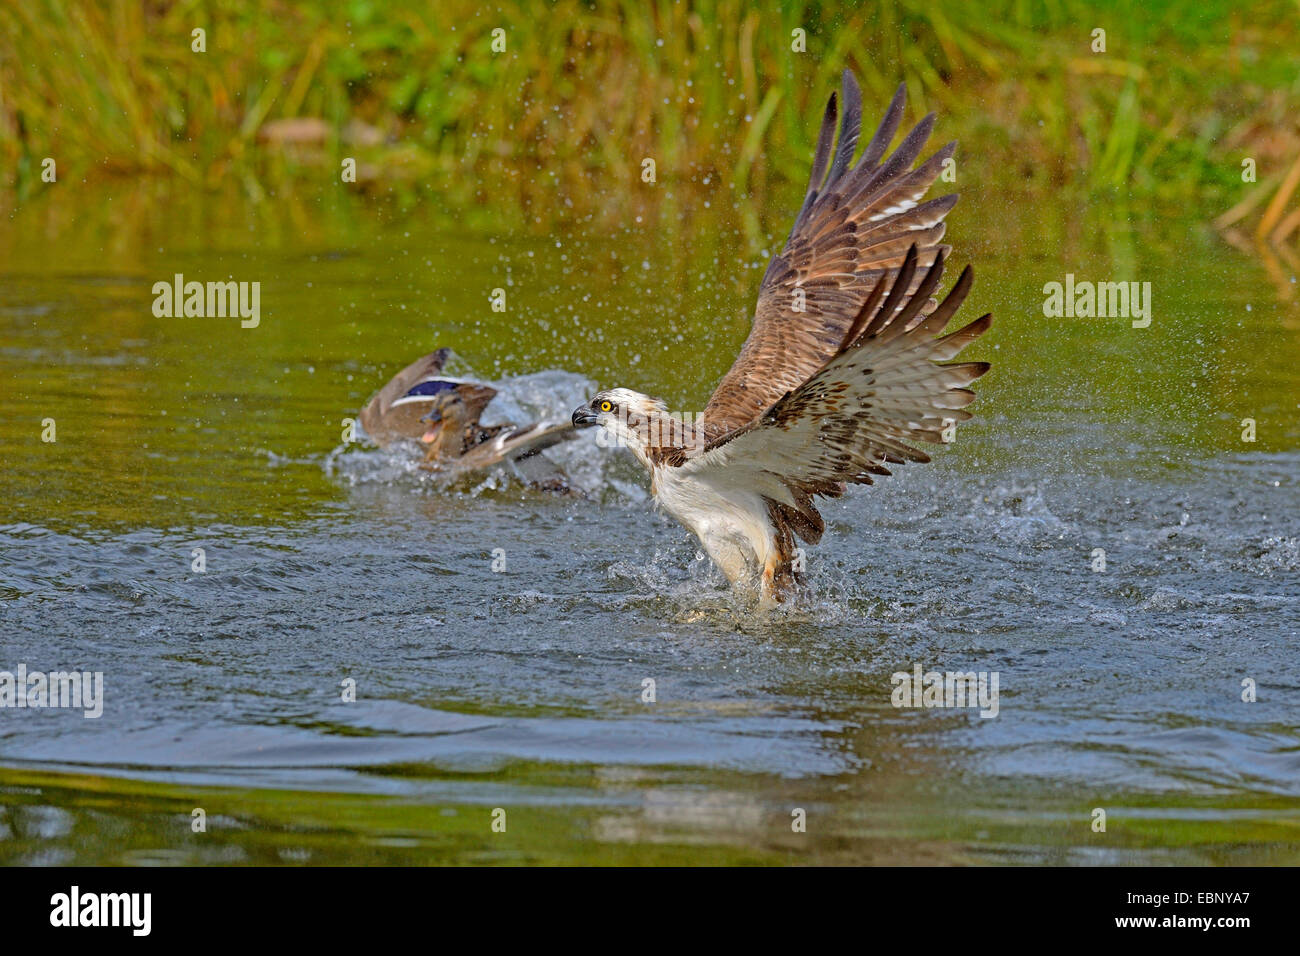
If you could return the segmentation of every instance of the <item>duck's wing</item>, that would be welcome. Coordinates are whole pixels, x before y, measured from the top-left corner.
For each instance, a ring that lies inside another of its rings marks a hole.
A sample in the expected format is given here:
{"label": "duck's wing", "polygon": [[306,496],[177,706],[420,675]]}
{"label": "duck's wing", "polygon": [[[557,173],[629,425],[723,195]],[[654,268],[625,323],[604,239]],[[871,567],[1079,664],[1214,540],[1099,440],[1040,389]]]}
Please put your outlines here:
{"label": "duck's wing", "polygon": [[679,465],[682,475],[694,474],[699,480],[760,494],[772,502],[781,520],[811,543],[822,533],[822,519],[810,501],[816,495],[839,496],[847,483],[871,484],[873,476],[890,474],[886,464],[929,461],[928,455],[907,443],[915,440],[939,444],[946,424],[971,418],[965,408],[976,396],[967,387],[990,367],[984,362],[946,364],[990,327],[991,315],[984,315],[956,332],[940,337],[971,288],[973,275],[968,266],[943,302],[927,316],[921,310],[937,287],[944,266],[941,254],[925,274],[916,269],[918,255],[915,249],[908,252],[887,296],[882,283],[876,287],[851,324],[838,350],[805,382],[782,397],[758,420],[707,445]]}
{"label": "duck's wing", "polygon": [[586,494],[581,488],[571,484],[564,472],[546,456],[534,452],[512,460],[510,466],[523,481],[536,490],[572,498],[587,498]]}
{"label": "duck's wing", "polygon": [[420,420],[433,406],[443,392],[454,389],[466,403],[470,424],[476,424],[483,410],[497,393],[495,389],[483,384],[443,375],[442,371],[451,349],[441,348],[418,359],[399,372],[373,397],[360,414],[360,421],[367,434],[381,447],[400,439],[418,439],[429,426]]}
{"label": "duck's wing", "polygon": [[[832,94],[823,119],[806,196],[783,251],[772,259],[762,281],[752,329],[732,367],[717,386],[702,415],[705,434],[715,439],[756,419],[788,392],[798,387],[835,354],[871,291],[893,281],[909,248],[915,245],[920,267],[927,267],[948,248],[940,244],[945,228],[943,218],[957,200],[955,193],[918,204],[955,150],[956,143],[946,145],[918,167],[912,168],[932,130],[934,114],[926,116],[904,139],[892,156],[883,158],[904,116],[905,88],[900,85],[877,130],[856,165],[851,165],[861,128],[861,94],[854,76],[846,70],[842,79],[843,116],[833,160],[831,150],[837,115],[836,95]],[[924,302],[916,322],[935,306]]]}
{"label": "duck's wing", "polygon": [[451,464],[458,470],[474,470],[488,468],[507,460],[515,461],[527,458],[562,441],[575,437],[576,433],[571,421],[543,421],[520,427],[506,426],[482,442],[471,447]]}

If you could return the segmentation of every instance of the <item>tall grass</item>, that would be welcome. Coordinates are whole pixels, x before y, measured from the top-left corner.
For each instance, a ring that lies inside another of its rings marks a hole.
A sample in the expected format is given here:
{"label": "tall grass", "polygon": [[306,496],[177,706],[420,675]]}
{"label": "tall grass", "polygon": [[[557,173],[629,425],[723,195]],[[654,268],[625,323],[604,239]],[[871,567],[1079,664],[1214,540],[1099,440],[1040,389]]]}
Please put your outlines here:
{"label": "tall grass", "polygon": [[[1181,199],[1231,196],[1242,154],[1253,150],[1262,170],[1300,155],[1295,2],[1267,0],[1243,14],[1228,0],[1087,4],[1073,0],[991,0],[979,4],[938,0],[885,0],[860,6],[798,1],[754,5],[740,0],[560,0],[548,4],[503,0],[485,10],[466,0],[269,0],[25,0],[0,6],[0,152],[10,201],[38,190],[41,160],[55,158],[61,180],[143,174],[172,176],[204,189],[234,178],[255,195],[305,182],[338,182],[341,158],[357,158],[362,188],[388,191],[432,186],[451,203],[509,205],[543,228],[562,220],[620,217],[670,201],[677,189],[732,189],[760,195],[805,177],[818,115],[843,66],[854,68],[863,82],[869,122],[899,81],[907,81],[915,112],[940,109],[939,137],[961,139],[960,168],[1010,187],[1126,190],[1138,196]],[[1093,29],[1107,30],[1106,53],[1091,51]],[[193,29],[206,29],[206,53],[191,51]],[[656,161],[657,184],[641,181],[645,158]],[[806,30],[807,53],[791,51],[795,29]],[[506,52],[492,52],[493,29],[505,30]]]}

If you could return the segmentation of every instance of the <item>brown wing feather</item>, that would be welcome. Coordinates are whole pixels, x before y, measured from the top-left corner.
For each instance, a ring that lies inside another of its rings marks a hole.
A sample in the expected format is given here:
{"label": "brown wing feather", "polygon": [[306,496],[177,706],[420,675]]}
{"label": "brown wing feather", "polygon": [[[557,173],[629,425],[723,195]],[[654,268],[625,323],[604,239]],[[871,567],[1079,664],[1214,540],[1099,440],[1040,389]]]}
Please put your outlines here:
{"label": "brown wing feather", "polygon": [[[893,155],[881,162],[902,121],[906,89],[900,85],[879,126],[856,166],[850,166],[861,129],[861,97],[856,79],[846,70],[841,84],[845,111],[832,164],[831,147],[837,116],[836,95],[831,96],[821,126],[808,190],[784,250],[770,262],[761,285],[753,327],[733,366],[718,385],[701,416],[706,435],[713,439],[753,421],[787,392],[799,386],[836,353],[871,292],[894,280],[912,246],[917,248],[916,266],[924,269],[949,248],[940,244],[945,229],[943,219],[958,198],[955,194],[917,204],[955,150],[955,143],[949,144],[912,170],[933,126],[933,115],[927,116],[908,134]],[[914,292],[924,278],[919,270],[905,291]],[[802,289],[804,312],[795,311],[796,291]],[[935,308],[928,298],[920,305],[920,316]]]}
{"label": "brown wing feather", "polygon": [[969,420],[967,407],[976,395],[967,387],[989,369],[986,362],[947,363],[989,328],[992,316],[986,315],[947,335],[942,334],[971,290],[973,273],[967,266],[942,303],[927,314],[922,307],[939,286],[945,262],[940,254],[925,273],[918,272],[918,250],[910,249],[886,294],[883,282],[875,287],[831,356],[816,373],[775,402],[762,417],[707,444],[702,453],[687,459],[680,468],[703,472],[725,469],[732,483],[756,490],[769,501],[769,509],[785,530],[815,544],[824,527],[812,499],[816,496],[839,497],[848,483],[871,484],[874,476],[890,475],[889,464],[929,461],[929,456],[909,442],[940,443],[946,423]]}
{"label": "brown wing feather", "polygon": [[501,431],[467,450],[455,463],[455,468],[468,470],[488,468],[507,459],[513,460],[532,456],[560,442],[576,437],[576,432],[571,422],[539,422],[518,428],[506,426]]}
{"label": "brown wing feather", "polygon": [[[440,375],[450,353],[449,348],[441,348],[418,359],[397,373],[371,400],[358,416],[365,431],[377,444],[384,446],[404,438],[417,439],[428,427],[419,420],[430,408],[424,404],[393,405],[420,381]],[[465,382],[458,386],[458,391],[468,410],[467,414],[471,424],[476,423],[483,410],[497,393],[492,387],[478,383]]]}

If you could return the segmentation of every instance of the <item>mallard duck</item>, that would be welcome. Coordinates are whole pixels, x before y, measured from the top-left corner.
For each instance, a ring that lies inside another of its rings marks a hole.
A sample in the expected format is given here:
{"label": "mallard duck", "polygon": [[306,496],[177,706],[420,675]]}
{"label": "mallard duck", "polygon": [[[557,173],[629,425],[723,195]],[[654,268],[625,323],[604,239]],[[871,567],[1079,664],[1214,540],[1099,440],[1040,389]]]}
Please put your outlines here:
{"label": "mallard duck", "polygon": [[418,440],[426,445],[424,463],[431,470],[455,469],[459,471],[485,469],[506,461],[520,462],[559,442],[575,436],[571,421],[540,421],[522,427],[509,424],[485,426],[478,420],[498,391],[486,384],[442,374],[451,351],[442,347],[405,367],[371,399],[359,416],[366,434],[383,448],[399,440]]}

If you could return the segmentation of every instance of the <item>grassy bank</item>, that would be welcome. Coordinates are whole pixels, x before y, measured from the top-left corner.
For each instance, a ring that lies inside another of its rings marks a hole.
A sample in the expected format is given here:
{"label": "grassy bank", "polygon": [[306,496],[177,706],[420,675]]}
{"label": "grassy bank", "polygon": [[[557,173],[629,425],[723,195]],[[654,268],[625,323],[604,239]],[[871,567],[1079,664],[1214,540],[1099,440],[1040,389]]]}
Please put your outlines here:
{"label": "grassy bank", "polygon": [[[1293,42],[1299,17],[1294,2],[1264,2],[1243,13],[1226,0],[1083,4],[1075,2],[894,0],[863,5],[792,2],[757,6],[735,0],[529,3],[506,0],[488,10],[469,2],[209,0],[205,2],[35,0],[0,7],[0,156],[6,205],[41,191],[42,160],[54,157],[60,182],[107,176],[166,175],[205,189],[235,180],[256,197],[305,181],[338,182],[343,158],[356,158],[359,189],[408,192],[432,188],[453,205],[484,204],[522,210],[533,224],[618,217],[659,204],[674,188],[732,188],[755,194],[805,177],[817,116],[843,65],[862,77],[869,121],[900,79],[909,85],[914,114],[934,108],[942,114],[938,137],[962,140],[959,171],[1013,187],[1127,191],[1143,198],[1203,202],[1210,216],[1242,200],[1241,161],[1254,159],[1261,182],[1277,184],[1300,152],[1300,82]],[[656,184],[641,181],[646,158],[656,163]],[[795,30],[806,30],[806,52],[794,52]],[[1094,52],[1096,29],[1105,30],[1105,52]],[[193,51],[196,28],[204,29],[204,52]]]}

